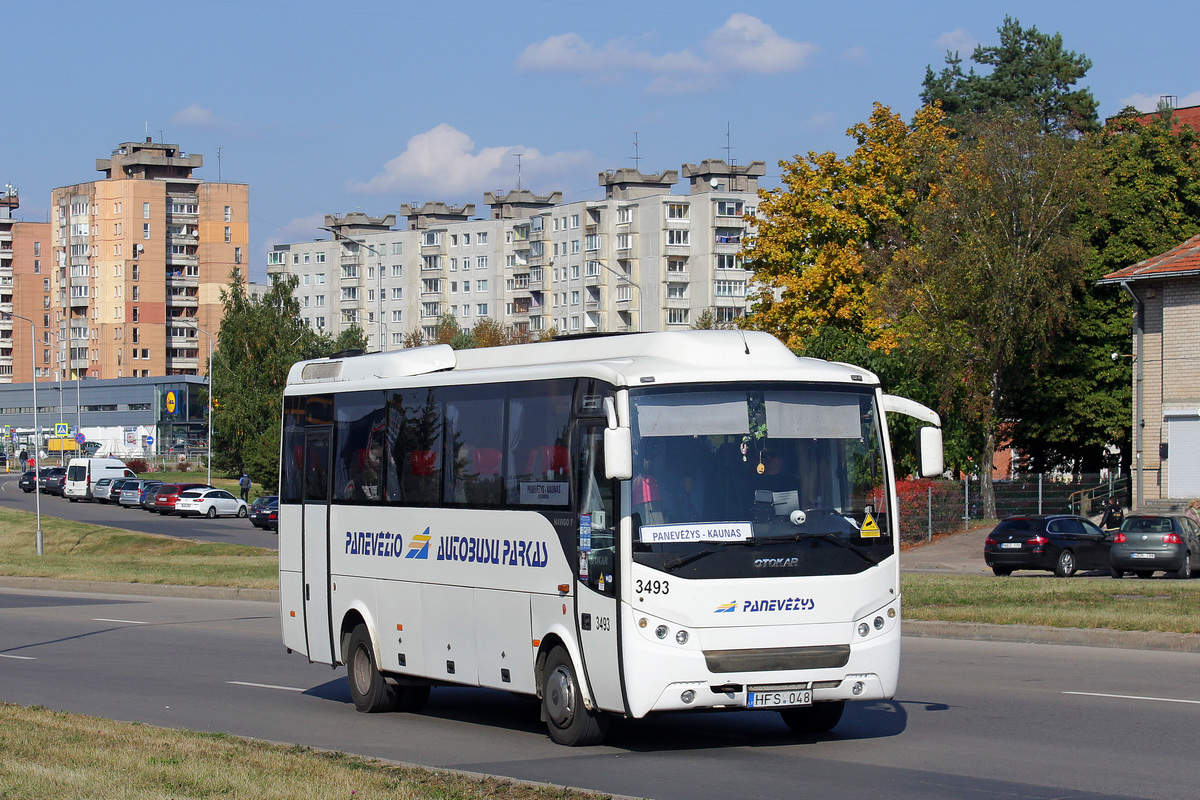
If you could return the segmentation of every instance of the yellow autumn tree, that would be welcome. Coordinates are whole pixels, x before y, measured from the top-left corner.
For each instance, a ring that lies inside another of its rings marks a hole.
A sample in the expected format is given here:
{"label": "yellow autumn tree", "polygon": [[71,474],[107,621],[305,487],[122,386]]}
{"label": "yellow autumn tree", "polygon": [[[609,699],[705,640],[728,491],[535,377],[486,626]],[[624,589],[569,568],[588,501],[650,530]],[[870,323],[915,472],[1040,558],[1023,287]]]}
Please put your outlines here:
{"label": "yellow autumn tree", "polygon": [[857,148],[842,160],[834,152],[816,153],[781,162],[783,187],[761,191],[755,235],[747,240],[742,253],[746,266],[754,272],[754,310],[745,325],[770,332],[796,350],[804,350],[804,341],[826,326],[859,334],[876,349],[890,350],[898,343],[875,292],[895,253],[906,246],[910,232],[907,214],[929,192],[930,176],[936,176],[955,145],[937,107],[924,107],[909,125],[888,108],[876,102],[869,120],[847,130]]}

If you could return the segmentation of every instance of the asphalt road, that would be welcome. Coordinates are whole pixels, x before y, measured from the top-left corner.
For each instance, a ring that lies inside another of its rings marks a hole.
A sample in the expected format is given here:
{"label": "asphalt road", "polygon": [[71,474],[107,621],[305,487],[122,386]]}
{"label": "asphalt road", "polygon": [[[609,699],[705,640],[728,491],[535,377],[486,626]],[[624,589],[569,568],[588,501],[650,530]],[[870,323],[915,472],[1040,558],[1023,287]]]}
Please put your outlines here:
{"label": "asphalt road", "polygon": [[[138,509],[97,502],[73,502],[61,497],[41,493],[41,512],[43,516],[99,524],[134,531],[181,537],[195,540],[257,546],[276,549],[278,537],[272,532],[256,528],[247,519],[223,518],[219,519],[168,517]],[[34,512],[37,504],[35,494],[22,491],[18,486],[19,474],[0,472],[0,506]],[[205,475],[199,472],[202,483]]]}
{"label": "asphalt road", "polygon": [[1200,792],[1193,740],[1200,720],[1200,654],[1050,645],[906,638],[900,687],[896,700],[852,705],[835,731],[820,738],[796,737],[770,712],[682,715],[613,723],[607,745],[579,750],[551,744],[531,700],[488,690],[436,689],[422,714],[359,715],[349,700],[344,671],[309,663],[281,648],[275,603],[167,597],[143,597],[0,588],[0,700],[171,727],[224,732],[403,761],[653,798],[922,798],[1195,798]]}

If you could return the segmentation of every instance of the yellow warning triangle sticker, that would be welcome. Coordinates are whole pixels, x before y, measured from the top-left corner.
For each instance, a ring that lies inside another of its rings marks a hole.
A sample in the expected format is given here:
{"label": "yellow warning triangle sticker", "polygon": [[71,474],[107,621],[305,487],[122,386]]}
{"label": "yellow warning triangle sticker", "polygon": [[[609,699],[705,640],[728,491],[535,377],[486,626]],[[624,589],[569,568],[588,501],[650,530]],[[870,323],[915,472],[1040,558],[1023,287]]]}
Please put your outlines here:
{"label": "yellow warning triangle sticker", "polygon": [[877,522],[871,514],[867,513],[865,516],[860,532],[860,536],[864,538],[876,538],[881,536],[881,532]]}

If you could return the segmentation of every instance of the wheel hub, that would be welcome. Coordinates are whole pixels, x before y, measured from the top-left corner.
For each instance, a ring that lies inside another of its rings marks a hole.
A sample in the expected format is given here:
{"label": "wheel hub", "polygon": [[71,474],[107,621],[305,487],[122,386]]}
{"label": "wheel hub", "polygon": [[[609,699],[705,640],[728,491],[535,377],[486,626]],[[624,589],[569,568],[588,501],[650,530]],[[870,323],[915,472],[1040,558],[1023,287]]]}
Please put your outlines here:
{"label": "wheel hub", "polygon": [[546,698],[546,707],[548,716],[558,727],[563,727],[569,724],[574,716],[575,708],[575,690],[571,674],[561,667],[557,667],[552,673],[547,683]]}

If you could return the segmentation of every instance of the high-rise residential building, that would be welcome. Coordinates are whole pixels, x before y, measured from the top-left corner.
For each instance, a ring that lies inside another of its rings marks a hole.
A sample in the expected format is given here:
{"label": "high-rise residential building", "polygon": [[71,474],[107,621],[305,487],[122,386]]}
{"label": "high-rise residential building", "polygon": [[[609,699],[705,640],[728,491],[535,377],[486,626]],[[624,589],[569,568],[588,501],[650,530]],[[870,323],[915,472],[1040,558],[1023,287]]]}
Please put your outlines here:
{"label": "high-rise residential building", "polygon": [[[16,189],[6,186],[0,194],[0,383],[17,383],[31,381],[35,375],[43,379],[54,377],[53,370],[58,368],[54,357],[58,348],[51,344],[51,336],[44,332],[42,324],[50,313],[49,256],[50,228],[48,223],[18,221],[13,214],[19,206],[19,195]],[[31,364],[31,352],[37,355]],[[31,338],[37,341],[31,349]]]}
{"label": "high-rise residential building", "polygon": [[738,254],[757,205],[758,178],[765,174],[764,161],[742,166],[707,159],[699,165],[683,164],[687,193],[673,194],[679,171],[645,174],[632,168],[600,173],[605,199],[562,204],[562,192],[541,196],[523,190],[484,194],[489,218],[474,218],[474,204],[456,207],[437,202],[400,207],[407,227],[395,231],[396,214],[372,218],[360,212],[324,218],[332,239],[276,245],[268,255],[269,274],[295,274],[303,318],[314,328],[335,335],[355,323],[363,328],[372,350],[398,349],[414,329],[432,337],[441,316],[448,312],[467,330],[484,317],[532,334],[554,328],[563,334],[688,329],[706,309],[720,322],[732,322],[746,314],[748,276]]}
{"label": "high-rise residential building", "polygon": [[223,313],[219,290],[233,280],[248,280],[248,187],[244,184],[206,182],[192,175],[203,163],[203,156],[183,153],[177,145],[147,141],[123,143],[95,164],[103,179],[54,189],[51,200],[52,265],[47,329],[63,343],[66,377],[104,378],[197,375],[203,370],[208,347],[201,337],[217,335]]}

